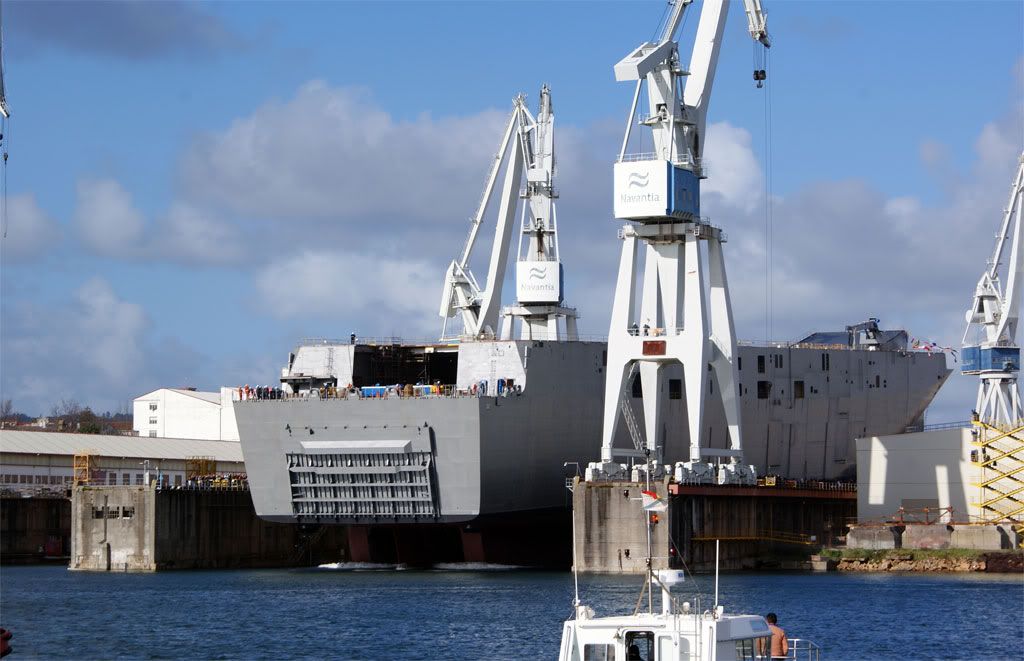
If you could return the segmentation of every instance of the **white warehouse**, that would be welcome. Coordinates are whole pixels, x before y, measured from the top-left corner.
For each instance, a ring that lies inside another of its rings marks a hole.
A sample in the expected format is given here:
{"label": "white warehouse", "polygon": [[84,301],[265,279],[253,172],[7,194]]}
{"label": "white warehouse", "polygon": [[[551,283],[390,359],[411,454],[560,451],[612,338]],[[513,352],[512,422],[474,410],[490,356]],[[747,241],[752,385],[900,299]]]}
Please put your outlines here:
{"label": "white warehouse", "polygon": [[140,396],[134,400],[133,415],[133,427],[138,436],[167,438],[238,441],[239,437],[232,404],[234,388],[221,388],[220,392],[204,392],[188,389],[162,388]]}

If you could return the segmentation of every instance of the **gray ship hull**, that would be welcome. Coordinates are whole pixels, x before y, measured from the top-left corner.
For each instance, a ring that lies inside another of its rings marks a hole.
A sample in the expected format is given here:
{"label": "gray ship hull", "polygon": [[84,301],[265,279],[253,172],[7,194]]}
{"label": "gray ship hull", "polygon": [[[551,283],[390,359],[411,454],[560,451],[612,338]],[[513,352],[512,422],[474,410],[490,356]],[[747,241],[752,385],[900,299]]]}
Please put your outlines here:
{"label": "gray ship hull", "polygon": [[[604,344],[592,342],[471,342],[458,347],[459,383],[452,396],[333,398],[293,397],[279,400],[234,402],[235,412],[256,513],[265,519],[286,522],[353,524],[456,524],[488,516],[557,509],[568,505],[565,464],[576,461],[581,467],[599,458],[604,378]],[[746,458],[760,473],[805,480],[852,479],[856,456],[853,440],[857,436],[897,433],[922,422],[924,411],[950,373],[942,354],[807,346],[746,346],[739,347],[742,425]],[[664,382],[669,424],[663,432],[667,463],[688,460],[684,400],[670,381],[682,376],[669,367]],[[724,413],[712,409],[707,412],[709,446],[726,448]],[[504,375],[519,388],[506,388],[501,396],[480,396],[487,380],[482,378],[476,396],[469,394],[482,373],[492,385]],[[616,445],[629,447],[624,430]],[[331,376],[344,384],[352,374]],[[643,420],[638,399],[634,411]]]}

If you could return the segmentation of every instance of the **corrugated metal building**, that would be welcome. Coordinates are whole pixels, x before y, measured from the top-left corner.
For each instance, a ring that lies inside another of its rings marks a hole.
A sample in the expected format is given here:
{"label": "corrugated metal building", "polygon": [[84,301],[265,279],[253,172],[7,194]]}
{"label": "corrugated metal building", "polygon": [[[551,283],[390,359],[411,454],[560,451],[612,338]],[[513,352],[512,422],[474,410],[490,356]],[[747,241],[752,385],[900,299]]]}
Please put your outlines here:
{"label": "corrugated metal building", "polygon": [[72,482],[75,454],[89,454],[93,473],[92,479],[109,485],[144,484],[147,470],[151,480],[159,479],[167,486],[181,485],[185,480],[186,459],[193,457],[208,457],[216,461],[216,471],[223,473],[242,473],[244,468],[240,444],[235,441],[138,437],[113,435],[98,435],[2,429],[0,433],[0,488],[25,492],[61,489]]}

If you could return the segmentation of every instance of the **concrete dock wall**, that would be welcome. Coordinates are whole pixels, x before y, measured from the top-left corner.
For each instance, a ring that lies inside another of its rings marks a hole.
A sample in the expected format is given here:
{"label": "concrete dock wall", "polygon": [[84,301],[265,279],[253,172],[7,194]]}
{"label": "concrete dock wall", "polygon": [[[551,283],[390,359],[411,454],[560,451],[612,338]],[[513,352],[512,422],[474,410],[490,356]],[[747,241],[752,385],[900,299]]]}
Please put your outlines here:
{"label": "concrete dock wall", "polygon": [[24,564],[50,562],[64,562],[70,551],[70,536],[71,502],[67,497],[0,497],[0,564]]}
{"label": "concrete dock wall", "polygon": [[906,549],[960,549],[993,551],[1018,549],[1024,540],[1012,524],[956,524],[934,523],[884,526],[868,525],[853,526],[847,537],[847,548],[871,550]]}
{"label": "concrete dock wall", "polygon": [[[629,482],[578,482],[573,489],[573,501],[576,518],[574,533],[578,568],[583,572],[635,574],[647,572],[647,531],[640,498],[645,485]],[[660,513],[651,533],[652,565],[655,569],[669,568],[669,529],[667,513]],[[667,497],[667,482],[651,484],[651,489],[661,497]]]}
{"label": "concrete dock wall", "polygon": [[127,486],[77,487],[72,494],[71,569],[90,571],[150,571],[173,569],[245,568],[305,566],[348,560],[347,529],[343,526],[310,527],[266,522],[256,516],[249,492],[245,490],[205,489],[185,490]]}
{"label": "concrete dock wall", "polygon": [[154,522],[156,491],[152,486],[114,486],[110,487],[76,487],[72,499],[72,543],[70,568],[78,570],[109,571],[152,571],[156,569]]}
{"label": "concrete dock wall", "polygon": [[[799,556],[816,547],[828,545],[833,538],[845,532],[845,524],[856,514],[856,494],[851,491],[749,487],[676,485],[663,482],[651,487],[668,501],[668,511],[660,514],[652,529],[652,563],[655,569],[686,566],[695,571],[713,571],[715,560],[715,539],[720,541],[720,566],[724,569],[735,569],[779,562],[780,557]],[[579,571],[603,573],[644,573],[647,565],[647,532],[639,498],[643,485],[629,482],[580,482],[575,485],[573,496],[576,517],[575,540]]]}

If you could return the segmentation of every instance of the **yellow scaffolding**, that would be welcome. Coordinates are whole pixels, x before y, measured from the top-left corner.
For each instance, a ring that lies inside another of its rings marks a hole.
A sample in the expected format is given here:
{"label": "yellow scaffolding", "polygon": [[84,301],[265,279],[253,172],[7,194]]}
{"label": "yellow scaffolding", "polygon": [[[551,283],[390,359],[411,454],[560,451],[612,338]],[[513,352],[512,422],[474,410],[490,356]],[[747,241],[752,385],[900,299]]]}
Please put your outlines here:
{"label": "yellow scaffolding", "polygon": [[215,457],[209,456],[192,456],[186,458],[186,480],[190,480],[196,478],[215,475],[217,471],[217,463]]}
{"label": "yellow scaffolding", "polygon": [[979,488],[979,498],[975,506],[981,510],[982,518],[987,522],[1011,522],[1019,529],[1024,528],[1024,425],[1011,428],[1002,428],[976,419],[971,422],[977,428],[973,445],[979,448],[972,453],[972,464],[977,468],[977,480],[973,485]]}
{"label": "yellow scaffolding", "polygon": [[86,449],[75,454],[73,460],[73,486],[86,485],[91,483],[94,470],[98,467],[97,457],[95,453]]}

